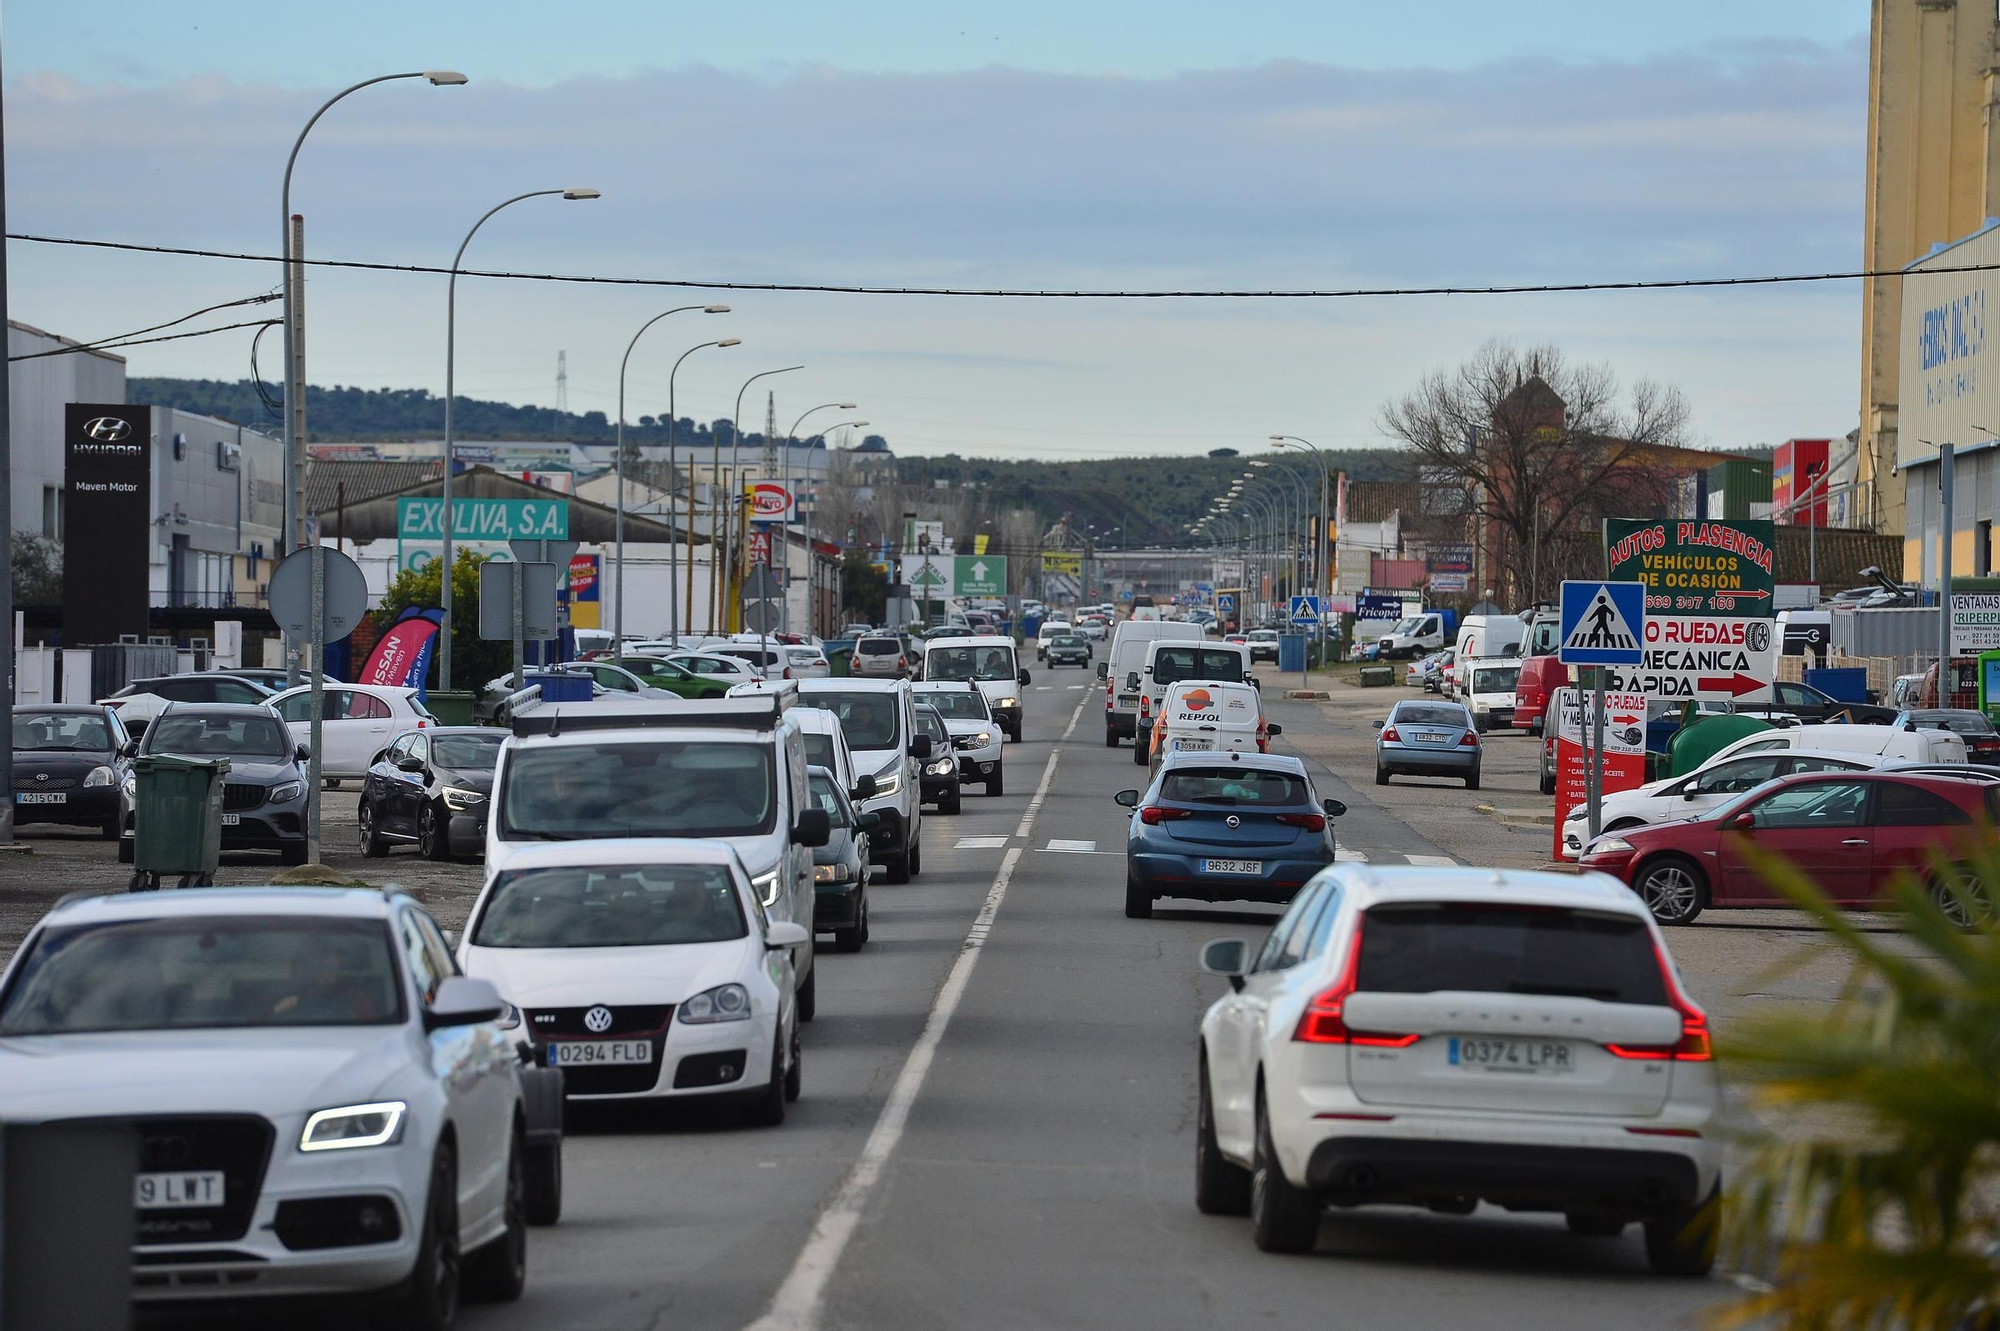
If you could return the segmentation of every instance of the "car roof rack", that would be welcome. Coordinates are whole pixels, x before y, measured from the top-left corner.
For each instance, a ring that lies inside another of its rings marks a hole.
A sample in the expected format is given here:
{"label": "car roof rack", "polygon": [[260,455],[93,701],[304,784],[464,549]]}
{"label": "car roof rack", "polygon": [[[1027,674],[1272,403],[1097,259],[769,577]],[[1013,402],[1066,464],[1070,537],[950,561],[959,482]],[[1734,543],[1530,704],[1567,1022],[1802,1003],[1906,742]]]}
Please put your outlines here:
{"label": "car roof rack", "polygon": [[775,691],[759,695],[685,702],[672,706],[636,702],[546,703],[518,710],[511,721],[514,735],[521,737],[556,737],[566,733],[642,729],[715,728],[770,729],[796,700],[796,693]]}

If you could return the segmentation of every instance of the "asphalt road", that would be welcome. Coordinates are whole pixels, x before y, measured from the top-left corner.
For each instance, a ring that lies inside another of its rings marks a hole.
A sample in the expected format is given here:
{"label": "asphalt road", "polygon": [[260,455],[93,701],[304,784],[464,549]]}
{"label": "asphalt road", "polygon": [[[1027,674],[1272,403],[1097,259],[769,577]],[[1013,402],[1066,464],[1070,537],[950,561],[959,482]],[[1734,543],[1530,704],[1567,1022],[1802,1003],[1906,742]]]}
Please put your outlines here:
{"label": "asphalt road", "polygon": [[[804,1095],[779,1129],[744,1129],[723,1113],[638,1111],[580,1114],[566,1148],[566,1212],[561,1225],[531,1234],[529,1291],[517,1305],[468,1307],[466,1327],[641,1331],[669,1328],[1208,1327],[1245,1318],[1274,1325],[1517,1327],[1684,1327],[1735,1289],[1724,1279],[1688,1283],[1650,1276],[1635,1229],[1619,1240],[1577,1239],[1551,1218],[1364,1210],[1328,1216],[1315,1257],[1268,1257],[1251,1246],[1247,1220],[1200,1216],[1192,1202],[1195,1025],[1224,984],[1196,970],[1198,945],[1222,934],[1260,937],[1276,909],[1161,905],[1150,922],[1122,917],[1124,814],[1111,795],[1145,782],[1127,747],[1103,748],[1100,692],[1075,676],[1036,672],[1023,744],[1008,746],[1008,797],[968,796],[958,817],[926,816],[923,875],[907,886],[873,886],[873,941],[857,956],[822,952],[819,1019],[806,1029]],[[1394,863],[1479,862],[1482,844],[1517,866],[1528,854],[1456,787],[1373,787],[1367,718],[1387,708],[1384,692],[1357,702],[1270,704],[1323,790],[1350,805],[1338,828],[1342,858]],[[1795,927],[1680,930],[1674,941],[1699,1000],[1725,1011],[1744,1002],[1829,996],[1840,977],[1808,968],[1776,989],[1750,984]],[[0,951],[12,946],[39,900],[118,872],[105,845],[44,840],[38,856],[0,863]],[[462,922],[478,867],[428,865],[401,854],[385,862],[342,861],[375,877],[416,877],[446,927]],[[1499,786],[1532,785],[1533,741],[1513,738]],[[173,1324],[268,1326],[267,1313]],[[335,1327],[346,1319],[309,1309],[287,1320]],[[253,880],[263,868],[245,862],[228,875]]]}

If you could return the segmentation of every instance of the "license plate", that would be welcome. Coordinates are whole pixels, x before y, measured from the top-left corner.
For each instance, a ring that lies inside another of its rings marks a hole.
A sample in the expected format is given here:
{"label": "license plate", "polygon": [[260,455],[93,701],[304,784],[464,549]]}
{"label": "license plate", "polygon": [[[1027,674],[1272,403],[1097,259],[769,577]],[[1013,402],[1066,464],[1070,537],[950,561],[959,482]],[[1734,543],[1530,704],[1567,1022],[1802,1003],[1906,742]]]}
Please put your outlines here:
{"label": "license plate", "polygon": [[1416,732],[1415,737],[1419,742],[1430,743],[1443,743],[1447,740],[1448,736],[1442,733],[1432,732]]}
{"label": "license plate", "polygon": [[225,813],[221,815],[221,825],[225,827],[239,826],[241,823],[241,815],[234,813]]}
{"label": "license plate", "polygon": [[141,1173],[134,1176],[134,1208],[145,1210],[219,1207],[225,1202],[225,1174],[220,1171],[184,1171],[180,1172]]}
{"label": "license plate", "polygon": [[1137,695],[1126,695],[1122,694],[1118,696],[1118,701],[1121,706],[1131,706],[1136,707],[1139,700]]}
{"label": "license plate", "polygon": [[555,1043],[549,1046],[549,1062],[551,1066],[613,1065],[629,1065],[646,1064],[652,1062],[652,1046],[649,1040],[609,1040],[598,1041]]}
{"label": "license plate", "polygon": [[17,792],[15,797],[17,804],[29,804],[58,805],[66,803],[66,792]]}
{"label": "license plate", "polygon": [[1206,873],[1220,874],[1261,875],[1263,868],[1262,861],[1229,859],[1208,859],[1202,861],[1202,871]]}
{"label": "license plate", "polygon": [[1453,1037],[1449,1040],[1448,1061],[1451,1065],[1484,1071],[1531,1075],[1557,1075],[1575,1071],[1572,1045],[1563,1041],[1472,1038]]}
{"label": "license plate", "polygon": [[1173,741],[1173,748],[1177,751],[1189,752],[1196,751],[1211,751],[1213,747],[1213,741],[1203,738],[1201,739],[1177,739]]}

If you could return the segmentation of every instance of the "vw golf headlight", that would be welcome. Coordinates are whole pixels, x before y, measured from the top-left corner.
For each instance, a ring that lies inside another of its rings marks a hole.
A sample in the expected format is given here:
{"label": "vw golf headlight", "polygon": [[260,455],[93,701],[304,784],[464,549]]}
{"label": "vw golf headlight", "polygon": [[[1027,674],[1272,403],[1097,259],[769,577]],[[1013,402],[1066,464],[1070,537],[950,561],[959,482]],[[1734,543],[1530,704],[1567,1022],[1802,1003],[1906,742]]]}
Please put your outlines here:
{"label": "vw golf headlight", "polygon": [[299,1149],[306,1152],[345,1149],[390,1144],[398,1139],[407,1108],[404,1101],[386,1101],[320,1110],[310,1115],[301,1134]]}
{"label": "vw golf headlight", "polygon": [[110,766],[96,766],[86,776],[82,784],[85,788],[98,787],[107,787],[113,785],[116,780],[116,774]]}
{"label": "vw golf headlight", "polygon": [[851,866],[845,863],[816,865],[814,870],[815,882],[824,883],[831,882],[835,883],[851,881],[854,875]]}
{"label": "vw golf headlight", "polygon": [[442,797],[447,808],[454,812],[461,812],[484,803],[487,797],[485,793],[471,789],[449,786],[442,789]]}
{"label": "vw golf headlight", "polygon": [[752,878],[752,886],[765,906],[769,907],[776,903],[782,865]]}
{"label": "vw golf headlight", "polygon": [[752,1015],[749,995],[743,985],[728,983],[697,994],[685,1001],[680,1007],[677,1014],[679,1021],[690,1024],[702,1024],[746,1020]]}
{"label": "vw golf headlight", "polygon": [[298,798],[304,789],[302,783],[295,781],[281,784],[272,789],[268,798],[271,803],[283,803]]}
{"label": "vw golf headlight", "polygon": [[1584,854],[1631,852],[1635,847],[1626,839],[1617,835],[1603,836],[1592,842],[1584,849]]}

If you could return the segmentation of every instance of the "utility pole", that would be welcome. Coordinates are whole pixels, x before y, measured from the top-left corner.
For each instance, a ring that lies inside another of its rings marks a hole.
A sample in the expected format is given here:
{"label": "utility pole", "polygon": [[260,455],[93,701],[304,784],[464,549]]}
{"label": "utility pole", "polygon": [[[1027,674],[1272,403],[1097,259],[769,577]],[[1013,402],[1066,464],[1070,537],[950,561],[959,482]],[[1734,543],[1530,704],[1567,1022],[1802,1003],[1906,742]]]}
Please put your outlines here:
{"label": "utility pole", "polygon": [[[790,568],[789,521],[781,521],[773,525],[771,544],[774,568],[780,580],[780,630],[789,632]],[[775,480],[790,493],[790,477],[780,475],[774,391],[767,389],[767,413],[763,469],[766,480]],[[783,444],[786,460],[790,457],[791,441],[788,437]],[[787,464],[783,470],[790,471]]]}
{"label": "utility pole", "polygon": [[1939,450],[1939,480],[1941,507],[1939,558],[1939,653],[1937,677],[1937,698],[1934,707],[1951,708],[1949,679],[1951,635],[1950,587],[1952,575],[1952,550],[1954,495],[1955,445],[1945,441]]}
{"label": "utility pole", "polygon": [[[285,424],[289,435],[293,470],[290,480],[293,493],[293,530],[288,534],[291,548],[303,548],[307,543],[307,516],[305,509],[307,462],[305,453],[306,419],[305,333],[303,239],[303,216],[295,213],[290,218],[291,235],[286,297],[289,373],[296,390],[288,397],[289,419]],[[305,667],[306,644],[294,640],[287,655],[288,686],[296,686]]]}
{"label": "utility pole", "polygon": [[[11,560],[12,544],[11,511],[12,494],[10,374],[0,374],[0,551],[7,551]],[[0,686],[4,686],[9,715],[16,696],[15,681],[17,665],[15,652],[14,609],[10,576],[0,580],[0,631],[4,631],[4,642],[0,642]],[[0,791],[6,791],[6,799],[0,803],[0,846],[12,846],[15,841],[15,810],[13,796],[13,769],[12,722],[0,730]],[[5,329],[8,309],[5,242],[0,241],[0,329]],[[0,235],[4,235],[5,208],[4,187],[4,121],[0,119]]]}

